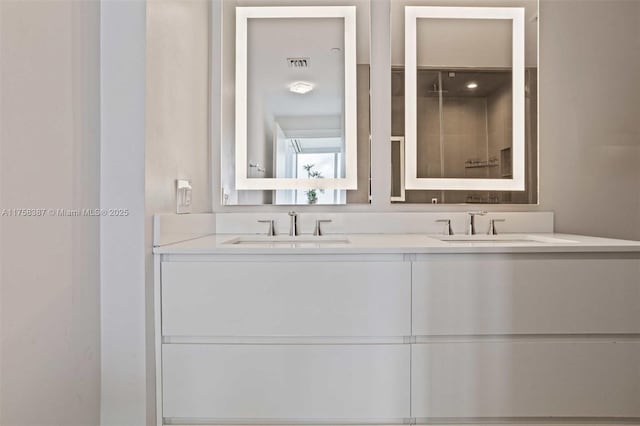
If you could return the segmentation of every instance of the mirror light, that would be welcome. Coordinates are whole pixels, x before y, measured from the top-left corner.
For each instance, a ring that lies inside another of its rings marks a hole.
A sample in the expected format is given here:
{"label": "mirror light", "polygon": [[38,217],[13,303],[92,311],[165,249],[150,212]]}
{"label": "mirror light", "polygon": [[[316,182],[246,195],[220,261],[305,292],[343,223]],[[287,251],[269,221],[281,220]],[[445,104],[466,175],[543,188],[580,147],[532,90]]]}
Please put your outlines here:
{"label": "mirror light", "polygon": [[[235,48],[236,59],[235,80],[235,190],[309,190],[309,178],[248,178],[248,101],[248,24],[251,19],[281,19],[336,18],[344,21],[344,43],[342,47],[344,54],[344,69],[340,71],[344,78],[344,127],[342,131],[344,140],[344,178],[332,178],[314,179],[313,186],[320,190],[358,190],[357,168],[357,79],[356,50],[356,6],[284,6],[262,7],[236,7]],[[293,82],[289,89],[297,83],[305,83],[313,88],[313,84],[308,82]],[[306,87],[303,93],[309,93]]]}
{"label": "mirror light", "polygon": [[312,91],[314,89],[314,85],[312,83],[303,81],[297,81],[289,85],[289,89],[292,93],[301,94],[305,94]]}
{"label": "mirror light", "polygon": [[[422,6],[405,6],[405,179],[406,189],[419,190],[525,191],[525,149],[524,48],[525,43],[524,18],[524,7],[444,7]],[[417,167],[417,126],[418,122],[417,109],[417,51],[418,37],[417,27],[418,19],[435,19],[510,20],[512,24],[512,115],[513,119],[512,134],[512,178],[476,178],[472,179],[462,178],[419,178]]]}

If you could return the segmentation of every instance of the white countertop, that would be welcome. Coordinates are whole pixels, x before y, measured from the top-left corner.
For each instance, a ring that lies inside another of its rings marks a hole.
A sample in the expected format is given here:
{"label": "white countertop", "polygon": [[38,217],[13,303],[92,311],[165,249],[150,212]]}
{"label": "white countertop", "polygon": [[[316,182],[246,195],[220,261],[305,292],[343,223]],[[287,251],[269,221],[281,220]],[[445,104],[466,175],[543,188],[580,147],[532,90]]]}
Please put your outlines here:
{"label": "white countertop", "polygon": [[[496,237],[485,235],[477,235],[472,237],[483,241],[441,241],[444,235],[407,234],[335,234],[319,237],[304,235],[297,237],[278,236],[274,238],[279,242],[273,242],[273,238],[259,235],[247,235],[217,234],[200,237],[154,247],[153,252],[157,254],[418,254],[441,253],[526,253],[633,252],[640,253],[640,241],[631,241],[565,234],[503,234]],[[510,239],[505,241],[489,241],[494,238],[505,238]],[[466,235],[457,235],[453,238],[468,239]],[[243,244],[233,244],[241,240]],[[176,240],[189,238],[180,238],[176,235]]]}

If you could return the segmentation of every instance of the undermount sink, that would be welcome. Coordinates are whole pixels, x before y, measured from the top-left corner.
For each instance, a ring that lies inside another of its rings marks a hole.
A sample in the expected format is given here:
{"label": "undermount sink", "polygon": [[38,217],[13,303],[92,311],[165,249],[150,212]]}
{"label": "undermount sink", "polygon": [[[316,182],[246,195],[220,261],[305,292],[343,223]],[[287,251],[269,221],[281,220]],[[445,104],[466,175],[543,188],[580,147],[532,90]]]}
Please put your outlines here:
{"label": "undermount sink", "polygon": [[503,235],[456,235],[433,237],[443,242],[454,244],[463,244],[474,243],[489,244],[493,243],[498,244],[564,244],[575,243],[575,241],[551,237],[526,235],[514,235],[507,234]]}
{"label": "undermount sink", "polygon": [[237,245],[268,245],[291,246],[298,246],[303,245],[307,246],[328,245],[336,245],[349,244],[350,242],[349,238],[334,236],[295,236],[247,236],[245,237],[237,237],[224,242],[224,244]]}

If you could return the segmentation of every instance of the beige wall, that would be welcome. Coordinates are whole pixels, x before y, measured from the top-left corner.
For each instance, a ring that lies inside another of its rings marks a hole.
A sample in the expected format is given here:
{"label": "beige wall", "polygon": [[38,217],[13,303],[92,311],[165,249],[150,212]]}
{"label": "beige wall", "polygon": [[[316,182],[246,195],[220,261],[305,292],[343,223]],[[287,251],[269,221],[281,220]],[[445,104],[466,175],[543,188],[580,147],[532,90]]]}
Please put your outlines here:
{"label": "beige wall", "polygon": [[640,240],[640,2],[633,0],[610,0],[588,1],[564,0],[542,0],[540,15],[540,189],[541,208],[556,211],[556,230],[563,232],[580,233]]}
{"label": "beige wall", "polygon": [[[32,425],[99,425],[100,390],[99,219],[88,217],[0,217],[0,424],[9,426]],[[99,3],[95,1],[23,1],[1,0],[0,6],[0,208],[99,208],[100,169],[99,75]]]}
{"label": "beige wall", "polygon": [[145,247],[147,310],[146,315],[147,335],[147,409],[149,423],[155,416],[155,360],[153,334],[153,268],[151,248],[152,244],[152,214],[175,212],[175,178],[190,179],[193,187],[192,208],[193,213],[211,211],[211,197],[212,191],[210,175],[209,134],[209,8],[207,0],[147,0],[146,101],[145,185],[146,235]]}
{"label": "beige wall", "polygon": [[147,0],[146,148],[146,199],[148,211],[156,213],[175,212],[175,178],[191,179],[193,188],[193,212],[205,212],[211,209],[211,189],[209,175],[208,102],[209,72],[209,11],[208,2],[204,0]]}

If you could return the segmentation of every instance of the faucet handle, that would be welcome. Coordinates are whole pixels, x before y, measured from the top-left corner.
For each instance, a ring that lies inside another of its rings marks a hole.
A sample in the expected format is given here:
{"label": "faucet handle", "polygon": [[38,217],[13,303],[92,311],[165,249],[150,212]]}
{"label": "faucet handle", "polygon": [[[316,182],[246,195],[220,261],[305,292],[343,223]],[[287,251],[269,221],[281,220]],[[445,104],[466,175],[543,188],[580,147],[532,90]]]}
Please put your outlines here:
{"label": "faucet handle", "polygon": [[315,227],[313,233],[314,236],[322,236],[323,234],[321,228],[321,224],[324,223],[330,223],[333,221],[331,220],[326,219],[322,220],[316,220],[315,223]]}
{"label": "faucet handle", "polygon": [[490,219],[490,223],[489,228],[487,234],[490,235],[498,235],[498,234],[495,227],[495,223],[498,222],[504,222],[507,220],[505,219]]}
{"label": "faucet handle", "polygon": [[261,223],[268,223],[269,225],[269,227],[266,235],[270,236],[274,236],[276,235],[275,230],[275,221],[273,220],[259,220],[256,222]]}
{"label": "faucet handle", "polygon": [[474,235],[476,234],[475,227],[475,217],[478,216],[483,216],[487,214],[489,212],[480,210],[481,211],[477,211],[467,212],[469,218],[468,222],[467,233],[469,235]]}
{"label": "faucet handle", "polygon": [[434,222],[441,223],[446,223],[447,226],[444,233],[446,235],[454,235],[451,224],[451,219],[439,219]]}
{"label": "faucet handle", "polygon": [[289,211],[288,214],[290,218],[290,223],[289,236],[294,236],[294,237],[299,235],[298,226],[298,215],[299,214],[294,211]]}

